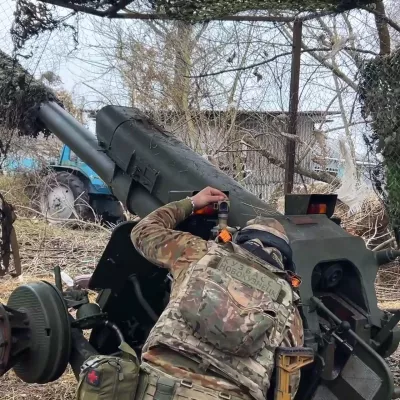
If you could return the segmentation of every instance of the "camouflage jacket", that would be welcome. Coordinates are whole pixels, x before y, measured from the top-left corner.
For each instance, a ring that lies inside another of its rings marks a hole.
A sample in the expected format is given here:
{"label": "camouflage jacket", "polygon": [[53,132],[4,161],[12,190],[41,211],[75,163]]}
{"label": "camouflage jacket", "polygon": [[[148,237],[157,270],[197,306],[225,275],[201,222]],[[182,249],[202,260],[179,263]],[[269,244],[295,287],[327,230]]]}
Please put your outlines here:
{"label": "camouflage jacket", "polygon": [[[250,357],[228,356],[223,352],[201,344],[196,336],[190,334],[184,319],[181,314],[182,293],[188,292],[189,280],[204,272],[204,268],[193,268],[199,261],[218,256],[218,249],[214,242],[208,242],[191,234],[174,230],[176,226],[190,215],[192,210],[192,204],[188,199],[172,203],[158,209],[145,218],[133,229],[131,237],[135,248],[147,259],[158,266],[169,269],[174,279],[169,304],[150,334],[143,351],[143,359],[163,367],[170,373],[177,375],[184,374],[176,368],[172,371],[160,349],[163,344],[177,351],[183,350],[186,355],[190,355],[194,361],[196,352],[199,356],[198,361],[214,366],[228,379],[218,379],[206,374],[200,377],[195,374],[190,374],[192,380],[197,380],[206,386],[213,388],[218,387],[229,391],[238,392],[238,386],[247,388],[252,397],[258,399],[265,399],[269,386],[274,364],[274,349],[278,346],[301,346],[303,342],[303,330],[302,323],[299,313],[295,310],[294,317],[286,318],[283,325],[288,324],[290,329],[282,329],[282,335],[276,335],[269,347],[257,352],[261,355]],[[247,296],[243,291],[244,287],[240,285],[240,290],[236,287],[232,289],[240,297]],[[215,308],[207,311],[209,320],[211,314],[218,314],[219,309]],[[299,379],[299,374],[293,378],[292,384],[297,388]],[[254,290],[247,299],[254,297]],[[196,296],[192,295],[192,301],[196,302]],[[191,290],[197,289],[193,283]],[[187,307],[186,314],[191,311]],[[236,387],[232,382],[238,383]],[[267,307],[271,303],[266,302]]]}

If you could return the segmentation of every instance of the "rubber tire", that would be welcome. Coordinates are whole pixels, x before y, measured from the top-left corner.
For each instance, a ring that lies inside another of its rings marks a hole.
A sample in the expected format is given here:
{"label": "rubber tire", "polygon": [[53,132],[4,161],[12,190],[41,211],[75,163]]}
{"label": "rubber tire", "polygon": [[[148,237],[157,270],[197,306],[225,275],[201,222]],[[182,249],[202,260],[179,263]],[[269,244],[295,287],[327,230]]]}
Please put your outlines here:
{"label": "rubber tire", "polygon": [[[74,197],[74,208],[77,215],[79,219],[87,221],[88,220],[93,220],[93,213],[91,209],[88,205],[90,201],[89,195],[84,182],[77,176],[66,171],[62,171],[52,174],[46,177],[43,183],[43,187],[41,191],[42,195],[46,193],[46,187],[58,186],[60,184],[64,185],[70,189]],[[42,202],[40,203],[42,214],[46,214],[46,210],[42,209]],[[72,214],[69,219],[76,219],[76,216]]]}

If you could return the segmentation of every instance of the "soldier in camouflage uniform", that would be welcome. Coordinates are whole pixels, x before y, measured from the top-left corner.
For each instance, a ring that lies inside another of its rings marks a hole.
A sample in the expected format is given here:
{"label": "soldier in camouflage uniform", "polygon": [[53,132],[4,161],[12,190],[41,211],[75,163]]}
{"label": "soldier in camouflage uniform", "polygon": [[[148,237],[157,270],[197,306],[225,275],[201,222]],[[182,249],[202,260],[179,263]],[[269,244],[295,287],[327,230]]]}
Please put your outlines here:
{"label": "soldier in camouflage uniform", "polygon": [[[143,348],[141,370],[141,380],[136,399],[159,399],[164,400],[189,398],[202,400],[214,398],[266,400],[275,364],[274,351],[279,346],[298,347],[303,345],[303,332],[302,321],[295,305],[298,298],[285,278],[284,259],[279,248],[267,246],[253,235],[255,231],[281,245],[282,249],[289,246],[283,227],[274,219],[257,218],[247,224],[236,241],[245,236],[245,242],[239,245],[235,241],[222,245],[212,241],[206,241],[191,234],[174,230],[176,226],[190,216],[195,210],[224,199],[225,195],[216,189],[206,188],[195,196],[163,206],[140,221],[132,231],[131,238],[136,249],[148,260],[160,267],[169,269],[173,277],[173,284],[169,303],[152,330]],[[299,379],[299,374],[292,377],[292,386],[297,390]]]}

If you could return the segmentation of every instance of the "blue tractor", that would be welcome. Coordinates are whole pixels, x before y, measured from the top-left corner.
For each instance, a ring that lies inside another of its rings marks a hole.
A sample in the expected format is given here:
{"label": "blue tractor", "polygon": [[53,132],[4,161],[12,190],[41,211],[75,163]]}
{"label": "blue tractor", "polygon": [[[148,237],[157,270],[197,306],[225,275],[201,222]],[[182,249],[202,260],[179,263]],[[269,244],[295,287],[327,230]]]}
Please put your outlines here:
{"label": "blue tractor", "polygon": [[41,212],[50,218],[61,219],[74,219],[93,220],[95,216],[101,220],[117,224],[125,220],[124,210],[121,204],[111,192],[110,189],[89,166],[77,157],[68,146],[64,145],[62,148],[58,163],[50,164],[48,167],[51,173],[47,175],[43,182],[43,186],[40,192],[40,204]]}
{"label": "blue tractor", "polygon": [[[68,146],[64,145],[61,150],[60,156],[57,162],[53,162],[46,166],[45,176],[41,183],[37,197],[40,210],[49,220],[56,222],[71,219],[91,220],[100,219],[104,222],[117,224],[126,220],[122,205],[112,193],[110,189],[89,166],[77,157]],[[38,163],[31,159],[26,158],[19,162],[12,160],[5,167],[8,171],[25,170],[31,170],[38,167]]]}

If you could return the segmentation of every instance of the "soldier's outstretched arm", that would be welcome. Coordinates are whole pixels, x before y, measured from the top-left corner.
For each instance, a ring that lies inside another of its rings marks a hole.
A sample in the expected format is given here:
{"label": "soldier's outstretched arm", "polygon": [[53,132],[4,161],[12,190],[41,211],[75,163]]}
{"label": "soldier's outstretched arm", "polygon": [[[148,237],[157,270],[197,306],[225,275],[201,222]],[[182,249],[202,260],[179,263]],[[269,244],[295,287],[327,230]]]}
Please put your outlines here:
{"label": "soldier's outstretched arm", "polygon": [[192,202],[189,198],[179,201],[170,203],[154,211],[139,222],[133,229],[131,235],[131,239],[137,251],[152,263],[158,266],[170,269],[173,276],[179,270],[186,268],[194,261],[200,259],[207,251],[207,242],[200,238],[189,233],[174,230],[176,226],[191,215],[193,208]]}
{"label": "soldier's outstretched arm", "polygon": [[225,194],[214,188],[207,187],[192,197],[179,201],[170,203],[154,211],[138,223],[131,233],[131,238],[136,250],[151,262],[158,266],[170,269],[173,276],[176,278],[178,272],[189,267],[192,262],[198,260],[206,254],[207,250],[207,242],[200,238],[191,234],[174,230],[176,226],[187,218],[196,210],[218,201],[226,198]]}

